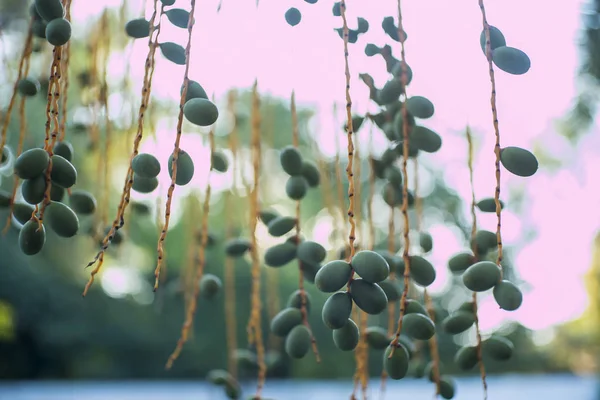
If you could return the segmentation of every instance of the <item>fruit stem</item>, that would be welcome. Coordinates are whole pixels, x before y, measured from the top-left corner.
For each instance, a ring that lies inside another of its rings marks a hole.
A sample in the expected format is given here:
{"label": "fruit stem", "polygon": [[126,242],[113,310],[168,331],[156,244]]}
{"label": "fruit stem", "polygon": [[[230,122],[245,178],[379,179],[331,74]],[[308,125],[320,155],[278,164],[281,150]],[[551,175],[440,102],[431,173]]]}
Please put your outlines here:
{"label": "fruit stem", "polygon": [[[183,111],[189,86],[189,70],[191,49],[192,35],[194,24],[195,4],[195,0],[191,0],[191,6],[189,14],[187,27],[188,35],[188,39],[185,51],[185,67],[183,81],[183,89],[181,92],[177,125],[176,137],[174,145],[173,157],[171,163],[172,168],[171,181],[167,195],[167,199],[165,207],[165,221],[158,240],[157,250],[158,254],[155,272],[155,278],[154,291],[158,290],[161,269],[164,259],[164,242],[167,238],[167,234],[170,222],[171,206],[174,191],[176,184],[178,158],[180,153],[180,144],[182,132],[183,118]],[[212,156],[213,146],[211,141],[211,154]]]}
{"label": "fruit stem", "polygon": [[258,197],[260,171],[261,151],[260,133],[261,127],[260,102],[258,91],[258,81],[255,80],[252,93],[252,124],[251,141],[253,172],[253,187],[250,193],[250,206],[249,221],[251,244],[250,250],[252,262],[252,284],[251,307],[251,314],[249,322],[247,326],[248,338],[248,342],[256,346],[258,365],[259,366],[257,388],[255,396],[260,399],[263,386],[264,386],[266,377],[266,367],[264,359],[264,346],[261,325],[261,314],[262,308],[260,294],[260,285],[261,267],[258,250],[258,245],[256,235],[256,230],[259,210]]}
{"label": "fruit stem", "polygon": [[[473,154],[473,142],[470,128],[468,125],[466,131],[466,136],[468,144],[468,166],[470,179],[471,195],[471,204],[470,208],[472,219],[471,239],[470,241],[475,261],[478,261],[479,257],[475,240],[477,229],[477,217],[475,209],[476,203],[476,199],[474,189]],[[477,293],[473,292],[472,296],[473,308],[473,312],[475,320],[476,335],[477,341],[477,356],[484,393],[484,400],[487,400],[487,386],[485,366],[482,357],[482,341],[479,326],[477,297]]]}
{"label": "fruit stem", "polygon": [[[236,335],[237,329],[236,312],[235,269],[235,263],[234,259],[226,254],[224,266],[225,290],[225,300],[227,347],[228,351],[228,372],[237,380],[237,361],[234,355],[237,345],[237,339]],[[231,209],[232,203],[233,190],[236,190],[238,161],[237,154],[237,123],[234,117],[234,124],[228,138],[228,143],[233,155],[232,168],[232,189],[225,194],[225,210]],[[225,215],[225,230],[226,240],[233,237],[233,228],[232,214],[228,212]],[[235,105],[236,95],[234,90],[231,90],[228,95],[228,101],[227,106],[231,115],[235,115]]]}
{"label": "fruit stem", "polygon": [[405,264],[404,271],[404,286],[402,296],[400,302],[400,311],[395,336],[390,345],[392,348],[388,358],[392,358],[397,347],[402,327],[402,321],[405,313],[406,303],[410,281],[410,259],[409,255],[410,243],[409,236],[410,224],[408,214],[408,184],[407,165],[409,154],[408,113],[406,107],[406,102],[408,98],[406,88],[408,80],[406,59],[405,54],[405,47],[404,43],[406,39],[403,28],[402,17],[401,0],[398,0],[398,34],[401,46],[401,74],[400,78],[402,85],[404,94],[404,98],[401,109],[403,120],[402,130],[403,132],[403,150],[402,171],[404,179],[403,182],[403,196],[402,211],[404,222],[404,229],[403,233],[404,239],[403,259]]}
{"label": "fruit stem", "polygon": [[[320,363],[320,358],[318,350],[317,343],[308,320],[308,315],[306,305],[306,292],[304,286],[304,282],[303,265],[302,261],[298,260],[299,274],[298,282],[301,300],[301,309],[303,323],[309,331],[311,340],[311,346],[317,362]],[[292,90],[290,108],[291,108],[292,130],[292,144],[297,150],[299,146],[299,135],[297,109],[296,108],[295,92]],[[300,245],[300,217],[301,213],[300,204],[300,200],[296,200],[296,219],[295,238],[296,246]]]}
{"label": "fruit stem", "polygon": [[496,140],[494,148],[495,158],[495,169],[496,185],[494,198],[495,202],[497,219],[497,228],[496,233],[498,249],[498,253],[496,263],[500,269],[500,279],[502,281],[503,269],[501,264],[503,260],[503,250],[501,234],[501,214],[500,193],[501,189],[500,180],[501,176],[500,163],[500,151],[501,153],[500,140],[499,123],[498,119],[496,101],[496,85],[493,64],[490,31],[490,26],[487,20],[485,8],[483,0],[479,0],[479,6],[481,11],[486,43],[485,47],[489,70],[489,75],[491,83],[491,95],[490,100]]}

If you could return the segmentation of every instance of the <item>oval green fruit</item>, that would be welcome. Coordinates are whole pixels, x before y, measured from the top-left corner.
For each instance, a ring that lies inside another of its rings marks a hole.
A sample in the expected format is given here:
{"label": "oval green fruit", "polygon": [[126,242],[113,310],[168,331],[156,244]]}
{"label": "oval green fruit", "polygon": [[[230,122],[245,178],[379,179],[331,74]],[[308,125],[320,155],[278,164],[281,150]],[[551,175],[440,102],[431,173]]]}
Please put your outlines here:
{"label": "oval green fruit", "polygon": [[381,49],[376,45],[372,43],[368,43],[365,47],[365,49],[364,51],[366,56],[368,57],[372,57],[376,55],[381,53]]}
{"label": "oval green fruit", "polygon": [[228,256],[233,257],[240,257],[244,255],[251,247],[251,243],[248,239],[240,238],[234,238],[228,240],[225,244],[225,251]]}
{"label": "oval green fruit", "polygon": [[30,78],[24,78],[19,81],[17,87],[19,93],[23,96],[29,97],[34,96],[40,91],[40,83],[36,79]]}
{"label": "oval green fruit", "polygon": [[440,383],[440,394],[444,399],[449,400],[453,399],[455,395],[456,390],[456,386],[454,381],[451,377],[447,376],[441,376],[439,381]]}
{"label": "oval green fruit", "polygon": [[[384,354],[383,361],[384,367],[388,375],[392,379],[397,380],[401,379],[405,377],[408,371],[409,361],[409,354],[406,348],[402,344],[398,343],[395,347],[395,350],[390,344],[387,348]],[[394,349],[393,355],[390,357]]]}
{"label": "oval green fruit", "polygon": [[477,248],[478,253],[480,257],[484,255],[488,252],[493,250],[497,248],[497,243],[498,241],[496,233],[490,231],[484,230],[480,230],[476,232],[475,239],[475,244]]}
{"label": "oval green fruit", "polygon": [[46,208],[44,216],[50,228],[60,237],[69,238],[75,236],[79,229],[79,219],[73,210],[65,204],[58,202],[51,202]]}
{"label": "oval green fruit", "polygon": [[283,170],[290,176],[301,175],[303,170],[303,158],[300,152],[295,147],[291,146],[286,146],[281,150],[280,155],[280,164]]}
{"label": "oval green fruit", "polygon": [[477,292],[482,292],[491,289],[500,281],[501,273],[500,269],[495,263],[488,261],[481,261],[474,264],[467,269],[462,276],[463,284],[470,290]]}
{"label": "oval green fruit", "polygon": [[366,340],[369,346],[375,349],[379,350],[384,349],[389,346],[391,340],[387,334],[387,330],[381,327],[377,326],[370,326],[365,330]]}
{"label": "oval green fruit", "polygon": [[14,173],[21,179],[32,179],[42,174],[49,164],[50,159],[48,154],[44,149],[38,148],[33,148],[22,153],[17,158],[14,165]]}
{"label": "oval green fruit", "polygon": [[97,205],[96,199],[94,197],[91,193],[80,189],[74,189],[69,197],[69,203],[71,207],[77,214],[86,215],[90,215],[94,213],[96,209]]}
{"label": "oval green fruit", "polygon": [[445,318],[442,322],[442,327],[445,332],[454,335],[461,333],[465,331],[470,328],[474,324],[475,320],[475,316],[473,312],[463,311],[457,311]]}
{"label": "oval green fruit", "polygon": [[46,40],[52,45],[57,47],[62,46],[67,43],[70,39],[72,34],[72,29],[71,25],[69,21],[63,18],[57,18],[47,23],[45,32]]}
{"label": "oval green fruit", "polygon": [[55,19],[63,18],[64,14],[64,9],[62,4],[60,0],[35,0],[34,3],[37,14],[47,22],[49,22]]}
{"label": "oval green fruit", "polygon": [[220,291],[222,287],[222,283],[220,279],[216,276],[212,274],[205,274],[200,281],[200,292],[204,298],[211,299],[215,297]]}
{"label": "oval green fruit", "polygon": [[288,233],[295,227],[297,222],[295,218],[291,217],[284,216],[280,216],[269,222],[268,226],[268,233],[272,236],[276,237],[280,237]]}
{"label": "oval green fruit", "polygon": [[410,337],[414,339],[421,340],[429,340],[435,333],[435,325],[431,319],[427,316],[419,313],[411,313],[403,316],[402,321],[402,328],[405,333]]}
{"label": "oval green fruit", "polygon": [[493,50],[493,62],[498,68],[512,75],[522,75],[529,71],[532,63],[526,53],[519,49],[506,46],[501,46]]}
{"label": "oval green fruit", "polygon": [[405,314],[409,314],[416,313],[426,315],[424,316],[429,316],[428,312],[422,304],[416,300],[412,299],[406,299],[405,310]]}
{"label": "oval green fruit", "polygon": [[291,26],[295,26],[299,24],[301,20],[302,16],[300,11],[296,8],[295,7],[291,7],[286,11],[285,16],[286,22]]}
{"label": "oval green fruit", "polygon": [[354,279],[350,285],[350,293],[356,305],[368,314],[375,315],[379,314],[385,310],[388,304],[388,300],[382,288],[377,284],[368,282],[362,279]]}
{"label": "oval green fruit", "polygon": [[[503,34],[499,29],[495,27],[490,25],[489,28],[490,40],[491,50],[501,47],[506,46],[506,42],[505,38]],[[480,45],[485,56],[486,54],[486,33],[484,28],[480,35]]]}
{"label": "oval green fruit", "polygon": [[324,265],[317,273],[315,277],[315,284],[318,289],[323,292],[328,293],[336,292],[346,285],[348,282],[352,273],[352,269],[350,264],[342,260],[333,260]]}
{"label": "oval green fruit", "polygon": [[128,36],[132,38],[137,39],[148,37],[150,32],[150,26],[149,21],[143,18],[138,18],[128,21],[125,25],[125,31]]}
{"label": "oval green fruit", "polygon": [[507,280],[503,280],[496,284],[493,290],[493,295],[496,302],[500,308],[508,311],[512,311],[516,310],[521,306],[523,299],[523,295],[520,289],[516,285],[511,282]]}
{"label": "oval green fruit", "polygon": [[51,176],[52,183],[67,189],[75,185],[77,180],[77,172],[74,166],[67,160],[63,157],[55,154],[51,158],[52,163],[50,176]]}
{"label": "oval green fruit", "polygon": [[467,371],[475,367],[478,363],[477,348],[474,346],[464,346],[459,349],[455,355],[454,360],[455,364],[462,370]]}
{"label": "oval green fruit", "polygon": [[309,188],[308,183],[305,178],[301,174],[296,176],[290,176],[286,183],[285,190],[287,195],[290,199],[298,201],[304,198]]}
{"label": "oval green fruit", "polygon": [[157,188],[159,183],[157,178],[145,178],[138,176],[134,174],[133,176],[132,189],[137,192],[146,194],[153,192]]}
{"label": "oval green fruit", "polygon": [[139,176],[146,178],[154,178],[158,176],[161,170],[161,166],[159,161],[154,155],[146,153],[139,153],[133,158],[131,166],[134,173]]}
{"label": "oval green fruit", "polygon": [[280,214],[273,210],[261,210],[259,213],[259,217],[262,222],[266,225],[268,225],[271,221],[280,216]]}
{"label": "oval green fruit", "polygon": [[393,103],[399,100],[399,98],[403,91],[403,87],[401,82],[399,78],[394,78],[386,82],[378,94],[377,99],[380,104],[385,105]]}
{"label": "oval green fruit", "polygon": [[500,160],[505,169],[517,176],[524,177],[528,177],[532,176],[537,172],[539,165],[537,158],[530,152],[528,150],[512,146],[502,148],[500,155]]}
{"label": "oval green fruit", "polygon": [[[494,213],[496,212],[496,206],[495,199],[493,198],[486,198],[481,200],[476,204],[479,209],[483,212]],[[501,209],[502,211],[504,208],[504,204],[501,199],[499,201]]]}
{"label": "oval green fruit", "polygon": [[381,287],[385,294],[389,302],[400,300],[401,296],[402,289],[400,285],[397,281],[392,281],[386,278],[386,280],[376,283]]}
{"label": "oval green fruit", "polygon": [[426,287],[432,284],[435,280],[436,276],[436,272],[433,266],[429,261],[424,258],[420,256],[410,256],[410,274],[413,280],[418,284],[422,286]]}
{"label": "oval green fruit", "polygon": [[184,115],[189,122],[197,126],[206,127],[213,125],[217,121],[219,114],[217,106],[210,100],[203,98],[194,98],[187,101],[184,106]]}
{"label": "oval green fruit", "polygon": [[[179,149],[179,153],[176,161],[177,169],[175,180],[175,184],[182,186],[186,185],[192,180],[194,173],[194,165],[193,161],[191,157],[188,153],[181,149]],[[173,180],[173,167],[174,153],[169,157],[168,164],[168,169],[169,175]]]}
{"label": "oval green fruit", "polygon": [[32,205],[27,204],[23,203],[14,203],[12,212],[14,217],[19,223],[24,225],[30,220],[35,209]]}
{"label": "oval green fruit", "polygon": [[185,49],[180,45],[176,43],[172,42],[165,42],[159,44],[160,49],[163,56],[168,60],[178,65],[186,65],[186,58]]}
{"label": "oval green fruit", "polygon": [[265,251],[264,257],[264,261],[267,266],[274,267],[281,267],[285,265],[294,260],[296,256],[297,246],[294,244],[286,241],[286,242],[272,246]]}
{"label": "oval green fruit", "polygon": [[42,202],[44,198],[46,187],[46,179],[44,173],[35,178],[26,180],[23,183],[21,187],[21,191],[23,198],[26,202],[30,204],[35,205]]}
{"label": "oval green fruit", "polygon": [[428,99],[422,96],[411,96],[406,102],[406,107],[408,111],[412,116],[423,119],[431,118],[434,114],[434,106],[432,102]]}
{"label": "oval green fruit", "polygon": [[419,150],[429,153],[434,153],[440,150],[442,145],[442,139],[440,135],[428,128],[421,126],[417,125],[412,128],[410,135],[410,142]]}
{"label": "oval green fruit", "polygon": [[304,241],[298,245],[297,251],[297,255],[298,259],[306,263],[315,264],[321,263],[325,259],[327,254],[325,248],[321,244],[311,241]]}
{"label": "oval green fruit", "polygon": [[[300,290],[297,290],[291,294],[288,299],[287,303],[287,307],[292,307],[300,309],[302,305],[302,294]],[[305,305],[307,312],[310,312],[311,306],[311,296],[308,292],[304,291]]]}
{"label": "oval green fruit", "polygon": [[[208,99],[208,96],[204,88],[197,82],[193,80],[188,80],[188,86],[185,100],[186,102],[190,100],[195,98],[199,98]],[[183,84],[180,93],[182,96],[184,87]]]}
{"label": "oval green fruit", "polygon": [[489,356],[498,361],[505,361],[511,358],[513,353],[514,347],[512,342],[506,338],[501,336],[493,335],[482,343],[483,349]]}
{"label": "oval green fruit", "polygon": [[295,327],[301,324],[303,320],[301,310],[297,308],[289,307],[284,309],[274,316],[272,320],[270,326],[271,332],[277,336],[284,337]]}
{"label": "oval green fruit", "polygon": [[355,322],[351,319],[347,319],[347,322],[341,328],[333,330],[333,339],[335,346],[339,349],[343,351],[351,351],[355,349],[358,344],[360,335],[358,327]]}
{"label": "oval green fruit", "polygon": [[311,341],[311,337],[310,333],[308,329],[305,325],[296,325],[290,332],[286,338],[285,343],[285,349],[287,354],[292,358],[299,359],[304,357],[308,352],[310,347]]}
{"label": "oval green fruit", "polygon": [[351,266],[361,278],[370,283],[377,283],[383,281],[389,276],[390,270],[389,266],[384,257],[374,251],[366,250],[361,250],[355,254],[351,261]]}
{"label": "oval green fruit", "polygon": [[314,188],[320,185],[320,174],[319,170],[317,166],[314,162],[310,161],[303,161],[302,168],[302,175],[306,180],[310,188]]}
{"label": "oval green fruit", "polygon": [[229,165],[228,160],[225,154],[221,151],[217,150],[211,154],[211,167],[212,169],[217,171],[223,173],[227,172]]}
{"label": "oval green fruit", "polygon": [[53,154],[58,155],[66,159],[67,161],[72,162],[74,151],[72,144],[66,141],[62,141],[56,143],[53,150]]}
{"label": "oval green fruit", "polygon": [[322,310],[322,319],[324,324],[331,329],[340,329],[345,325],[350,316],[352,309],[352,298],[348,292],[336,292],[327,299],[324,304]]}
{"label": "oval green fruit", "polygon": [[433,247],[433,239],[431,235],[429,233],[425,232],[421,232],[419,235],[419,241],[421,248],[425,254],[431,251]]}
{"label": "oval green fruit", "polygon": [[19,247],[24,254],[30,256],[37,254],[43,249],[46,239],[45,228],[43,224],[39,227],[38,221],[34,220],[29,220],[24,224],[19,233]]}
{"label": "oval green fruit", "polygon": [[34,36],[38,38],[45,39],[46,37],[46,32],[47,22],[46,22],[42,20],[34,20],[32,26],[32,31]]}
{"label": "oval green fruit", "polygon": [[165,12],[165,14],[170,22],[175,26],[184,29],[188,29],[188,24],[190,17],[190,13],[186,10],[178,8],[174,8],[169,10]]}
{"label": "oval green fruit", "polygon": [[0,189],[0,208],[7,208],[11,205],[12,199],[11,201],[12,194],[4,190]]}

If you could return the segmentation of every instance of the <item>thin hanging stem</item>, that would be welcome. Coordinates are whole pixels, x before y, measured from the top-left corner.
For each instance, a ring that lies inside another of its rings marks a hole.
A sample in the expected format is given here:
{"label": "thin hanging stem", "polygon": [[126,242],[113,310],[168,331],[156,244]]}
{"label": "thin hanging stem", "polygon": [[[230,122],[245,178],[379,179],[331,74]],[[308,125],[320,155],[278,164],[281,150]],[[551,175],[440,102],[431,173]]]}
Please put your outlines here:
{"label": "thin hanging stem", "polygon": [[[235,301],[236,297],[235,282],[235,262],[232,257],[226,256],[224,268],[225,272],[225,303],[228,364],[228,372],[237,380],[237,361],[234,355],[237,345],[237,339],[236,334],[237,330],[236,311],[236,305]],[[232,189],[226,192],[225,199],[226,204],[225,209],[227,210],[231,209],[233,193],[237,186],[237,178],[238,160],[237,156],[238,138],[237,125],[234,118],[234,125],[229,135],[229,147],[233,154],[232,171]],[[229,212],[225,213],[226,239],[231,239],[233,236],[233,215]],[[235,115],[235,104],[236,96],[235,91],[231,90],[228,95],[228,109],[231,115]]]}
{"label": "thin hanging stem", "polygon": [[[477,250],[477,246],[475,242],[475,238],[477,230],[477,218],[475,209],[476,205],[476,199],[474,189],[473,154],[473,142],[470,127],[467,125],[466,134],[468,145],[468,166],[470,179],[471,193],[471,204],[470,209],[472,218],[471,241],[471,245],[475,260],[479,260],[479,255]],[[487,388],[486,373],[482,355],[482,340],[479,326],[478,309],[477,293],[473,292],[472,296],[473,310],[474,315],[477,341],[477,356],[484,393],[484,400],[487,400]]]}
{"label": "thin hanging stem", "polygon": [[[320,358],[316,341],[311,328],[308,318],[308,314],[306,306],[307,297],[304,285],[303,263],[298,259],[299,275],[298,284],[301,300],[301,311],[303,324],[306,326],[310,334],[312,349],[318,363],[320,362]],[[299,135],[297,111],[296,108],[295,93],[292,91],[291,100],[292,135],[292,143],[297,150],[299,146]],[[301,215],[300,200],[296,200],[296,224],[295,235],[296,245],[300,244],[300,217]]]}
{"label": "thin hanging stem", "polygon": [[8,127],[10,123],[12,112],[18,91],[18,86],[19,82],[26,74],[23,73],[24,69],[25,60],[30,56],[32,48],[33,34],[32,25],[33,27],[34,18],[32,17],[29,22],[28,31],[23,50],[19,63],[17,77],[13,86],[13,90],[0,133],[0,155],[2,155],[6,144]]}
{"label": "thin hanging stem", "polygon": [[503,270],[501,263],[503,259],[503,249],[501,233],[501,212],[502,208],[500,202],[501,181],[500,158],[501,151],[499,125],[496,102],[496,87],[492,56],[492,52],[490,34],[490,26],[487,20],[485,8],[483,0],[478,0],[479,6],[481,11],[483,27],[485,33],[486,45],[485,47],[489,70],[489,75],[491,83],[491,93],[490,102],[491,106],[494,130],[496,139],[494,148],[495,158],[495,178],[496,176],[495,200],[497,220],[497,228],[496,233],[498,249],[498,253],[496,263],[500,269],[500,280],[502,280]]}
{"label": "thin hanging stem", "polygon": [[172,169],[171,182],[168,190],[167,199],[165,207],[165,221],[158,240],[157,250],[158,254],[155,272],[155,278],[154,291],[158,290],[161,269],[164,261],[164,243],[166,239],[170,221],[171,208],[171,204],[175,187],[177,172],[177,164],[180,152],[180,142],[182,133],[183,117],[183,111],[186,100],[187,93],[189,85],[189,77],[188,79],[190,60],[192,35],[194,24],[195,4],[195,0],[191,0],[191,6],[187,28],[188,32],[188,39],[185,51],[185,66],[183,82],[183,88],[180,99],[179,112],[177,126],[177,132],[174,147],[172,162],[171,161]]}
{"label": "thin hanging stem", "polygon": [[[23,149],[24,140],[27,128],[27,122],[25,113],[26,103],[26,97],[22,96],[20,100],[19,109],[19,141],[15,157],[18,157],[21,153]],[[8,231],[11,225],[16,193],[18,188],[19,178],[15,173],[10,203],[10,207],[6,223],[2,233],[4,236]],[[25,50],[23,66],[22,74],[25,78],[29,74],[31,53],[32,53],[31,40],[29,40],[29,45],[25,45]],[[0,156],[3,151],[0,147]],[[5,119],[9,119],[9,115],[7,115]]]}
{"label": "thin hanging stem", "polygon": [[406,88],[408,80],[406,59],[405,54],[405,47],[404,43],[406,39],[403,28],[402,17],[401,0],[398,0],[398,34],[401,45],[401,81],[404,92],[404,100],[402,104],[401,110],[403,118],[403,150],[402,171],[404,179],[403,182],[403,195],[402,212],[404,219],[404,243],[403,258],[405,266],[404,271],[404,286],[402,296],[400,302],[400,313],[397,325],[395,336],[390,345],[392,348],[388,358],[392,357],[397,347],[402,327],[402,322],[406,307],[406,303],[410,281],[410,258],[409,253],[410,245],[409,234],[410,226],[408,214],[408,184],[407,165],[409,153],[408,112],[406,108],[406,101],[408,97],[406,93]]}
{"label": "thin hanging stem", "polygon": [[[348,47],[348,41],[349,31],[346,16],[346,2],[343,0],[340,3],[340,8],[343,25],[343,37],[344,49],[345,71],[346,82],[345,91],[346,102],[347,124],[346,128],[348,144],[347,146],[348,156],[348,164],[346,170],[349,186],[348,191],[349,205],[347,213],[350,226],[350,230],[348,238],[349,249],[347,253],[347,260],[350,261],[356,252],[354,246],[356,226],[354,219],[354,205],[355,201],[354,196],[354,187],[353,168],[354,152],[352,114],[352,101],[350,93],[350,78],[351,78],[348,58],[349,54]],[[352,280],[354,274],[353,272],[350,280]]]}
{"label": "thin hanging stem", "polygon": [[264,346],[261,325],[261,310],[260,285],[261,265],[258,252],[258,245],[256,235],[256,230],[259,210],[258,201],[259,203],[258,195],[260,171],[261,152],[260,131],[260,101],[258,93],[258,82],[255,81],[252,94],[252,132],[251,141],[254,184],[250,196],[250,211],[249,215],[250,219],[250,230],[251,246],[250,250],[252,262],[252,282],[251,315],[247,329],[248,333],[248,342],[256,346],[258,365],[259,367],[256,397],[260,398],[266,377],[266,367],[264,359]]}

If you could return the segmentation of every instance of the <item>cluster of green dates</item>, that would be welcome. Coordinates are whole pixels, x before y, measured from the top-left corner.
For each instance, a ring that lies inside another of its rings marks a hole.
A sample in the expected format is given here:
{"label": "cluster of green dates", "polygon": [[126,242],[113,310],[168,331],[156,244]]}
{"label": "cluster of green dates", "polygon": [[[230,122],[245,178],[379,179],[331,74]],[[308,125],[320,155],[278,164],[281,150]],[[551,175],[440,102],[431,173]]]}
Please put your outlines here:
{"label": "cluster of green dates", "polygon": [[[531,61],[525,52],[517,48],[507,46],[507,43],[504,35],[497,27],[489,26],[489,30],[492,61],[493,61],[494,65],[503,71],[513,75],[522,75],[529,71],[531,65]],[[486,39],[485,30],[483,30],[480,35],[480,45],[485,56],[486,54]]]}
{"label": "cluster of green dates", "polygon": [[[189,121],[200,126],[209,126],[215,123],[218,116],[217,107],[208,99],[205,91],[198,82],[189,80],[184,109],[184,114]],[[155,156],[147,153],[140,153],[133,158],[131,166],[134,173],[133,178],[132,189],[140,193],[151,193],[159,186],[158,176],[161,170],[161,164]],[[179,149],[172,153],[168,160],[168,168],[169,176],[173,179],[173,165],[177,165],[177,171],[174,183],[179,186],[185,186],[193,179],[195,169],[193,160],[187,151]],[[223,173],[228,170],[229,164],[227,157],[222,151],[216,150],[211,155],[211,169]],[[207,108],[210,114],[206,114]],[[183,95],[183,86],[181,91]]]}
{"label": "cluster of green dates", "polygon": [[[14,175],[21,179],[20,191],[23,201],[13,201],[10,193],[0,190],[0,207],[7,208],[12,205],[12,216],[21,226],[19,234],[19,247],[24,254],[29,256],[37,254],[42,250],[46,242],[46,224],[58,237],[69,238],[74,237],[80,229],[79,216],[88,216],[94,213],[97,206],[96,201],[92,194],[83,190],[70,190],[77,182],[77,171],[71,162],[73,154],[73,149],[70,143],[63,141],[56,143],[51,156],[44,148],[32,148],[20,154],[16,159],[13,167]],[[44,210],[44,217],[41,224],[36,215],[36,205],[37,211]],[[50,173],[47,180],[47,172],[50,167]]]}
{"label": "cluster of green dates", "polygon": [[456,254],[449,259],[448,266],[451,272],[455,275],[461,275],[464,286],[474,292],[485,292],[493,288],[493,297],[500,308],[510,312],[516,310],[521,306],[523,298],[522,292],[514,283],[502,278],[501,271],[496,263],[485,259],[486,255],[497,248],[497,243],[496,234],[492,232],[484,230],[479,230],[475,236],[474,242],[479,257],[477,259],[471,251],[464,251]]}
{"label": "cluster of green dates", "polygon": [[300,200],[304,198],[307,193],[309,188],[315,188],[319,186],[320,180],[320,174],[317,165],[311,161],[304,160],[299,150],[292,146],[286,146],[280,153],[280,164],[282,168],[289,176],[285,188],[287,196],[293,200]]}
{"label": "cluster of green dates", "polygon": [[[185,65],[187,58],[185,48],[179,44],[174,42],[163,42],[158,44],[162,54],[167,59],[177,65]],[[190,12],[180,8],[173,8],[165,11],[163,6],[175,4],[173,2],[163,1],[163,5],[160,16],[165,15],[171,24],[176,27],[183,29],[188,29],[188,24],[190,17]],[[128,36],[134,39],[140,39],[149,37],[150,33],[150,22],[144,18],[138,18],[128,21],[125,25],[125,31]]]}
{"label": "cluster of green dates", "polygon": [[65,11],[61,0],[35,0],[30,7],[30,14],[33,19],[32,30],[34,36],[45,39],[50,44],[57,47],[65,45],[70,40],[72,33],[71,23],[65,18]]}

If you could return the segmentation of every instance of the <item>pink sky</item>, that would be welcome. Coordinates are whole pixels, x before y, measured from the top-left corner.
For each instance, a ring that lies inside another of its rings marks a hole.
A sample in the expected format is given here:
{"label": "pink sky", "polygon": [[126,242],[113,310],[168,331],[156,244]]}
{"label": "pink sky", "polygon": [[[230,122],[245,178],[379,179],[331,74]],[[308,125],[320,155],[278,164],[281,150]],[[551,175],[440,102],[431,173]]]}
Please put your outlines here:
{"label": "pink sky", "polygon": [[[219,98],[231,87],[249,87],[257,76],[261,91],[287,98],[294,88],[300,105],[315,106],[319,114],[319,140],[325,153],[333,154],[340,126],[334,126],[330,110],[333,102],[344,103],[344,66],[342,42],[332,28],[341,26],[341,19],[331,15],[332,1],[321,0],[314,6],[303,1],[261,0],[258,11],[254,1],[224,0],[220,15],[215,12],[219,0],[198,1],[190,76]],[[516,215],[508,203],[504,219],[504,233],[507,244],[522,247],[515,258],[518,271],[532,286],[521,309],[512,313],[498,311],[491,298],[483,299],[483,329],[490,329],[506,318],[515,319],[534,329],[542,329],[578,316],[588,301],[583,288],[582,274],[589,268],[591,240],[600,223],[599,196],[589,172],[600,167],[594,155],[579,152],[576,168],[556,174],[541,170],[534,178],[524,179],[502,174],[504,193],[514,190],[525,190],[530,204],[523,215]],[[404,0],[403,4],[405,28],[409,36],[406,46],[407,60],[415,74],[408,93],[426,96],[435,103],[436,115],[422,124],[438,131],[444,139],[444,146],[438,154],[422,156],[423,162],[446,164],[446,179],[462,196],[469,197],[468,174],[465,167],[466,142],[455,134],[469,123],[474,129],[482,150],[476,161],[475,191],[481,197],[493,195],[494,182],[493,159],[493,131],[489,104],[490,86],[486,61],[480,49],[481,16],[477,1]],[[502,144],[531,148],[533,141],[540,139],[562,157],[573,160],[575,156],[547,129],[566,112],[574,95],[580,5],[578,1],[555,1],[550,7],[547,1],[487,0],[488,21],[502,30],[509,46],[518,47],[530,55],[532,66],[525,76],[512,76],[497,70],[498,105]],[[347,0],[349,20],[352,28],[358,15],[370,21],[370,31],[350,47],[351,90],[356,112],[373,111],[365,86],[355,78],[361,72],[369,72],[381,86],[388,78],[381,57],[367,58],[364,54],[365,43],[384,44],[386,38],[380,26],[383,16],[396,14],[396,1],[380,0],[366,3],[361,0]],[[435,224],[431,227],[436,245],[431,258],[439,270],[433,289],[442,290],[446,281],[445,261],[462,246],[448,228]],[[183,69],[161,59],[157,66],[153,91],[157,96],[177,98]],[[173,143],[174,121],[170,121],[162,127],[160,143],[146,143],[146,151],[162,151],[166,161]],[[103,4],[119,5],[119,0],[104,0],[86,4],[74,2],[74,15],[96,15]],[[143,60],[147,50],[145,40],[134,45],[133,60],[139,61],[132,73],[141,79]],[[289,6],[298,7],[303,12],[302,22],[292,29],[282,17]],[[197,159],[206,159],[206,151],[195,134],[184,137],[184,145],[195,149]],[[173,28],[164,30],[161,40],[185,43],[186,31]],[[538,236],[532,243],[524,243],[520,233],[523,227],[538,229]],[[586,216],[578,217],[572,206],[585,200]],[[123,73],[123,60],[116,60],[111,66],[113,74]],[[480,219],[483,228],[494,229],[494,217]],[[559,226],[578,233],[565,238],[558,237]],[[203,189],[206,177],[198,173],[193,186]],[[326,235],[326,222],[322,222],[318,237]],[[556,302],[558,292],[570,294]],[[399,45],[394,44],[394,52],[399,57]],[[558,272],[567,264],[568,274]]]}

